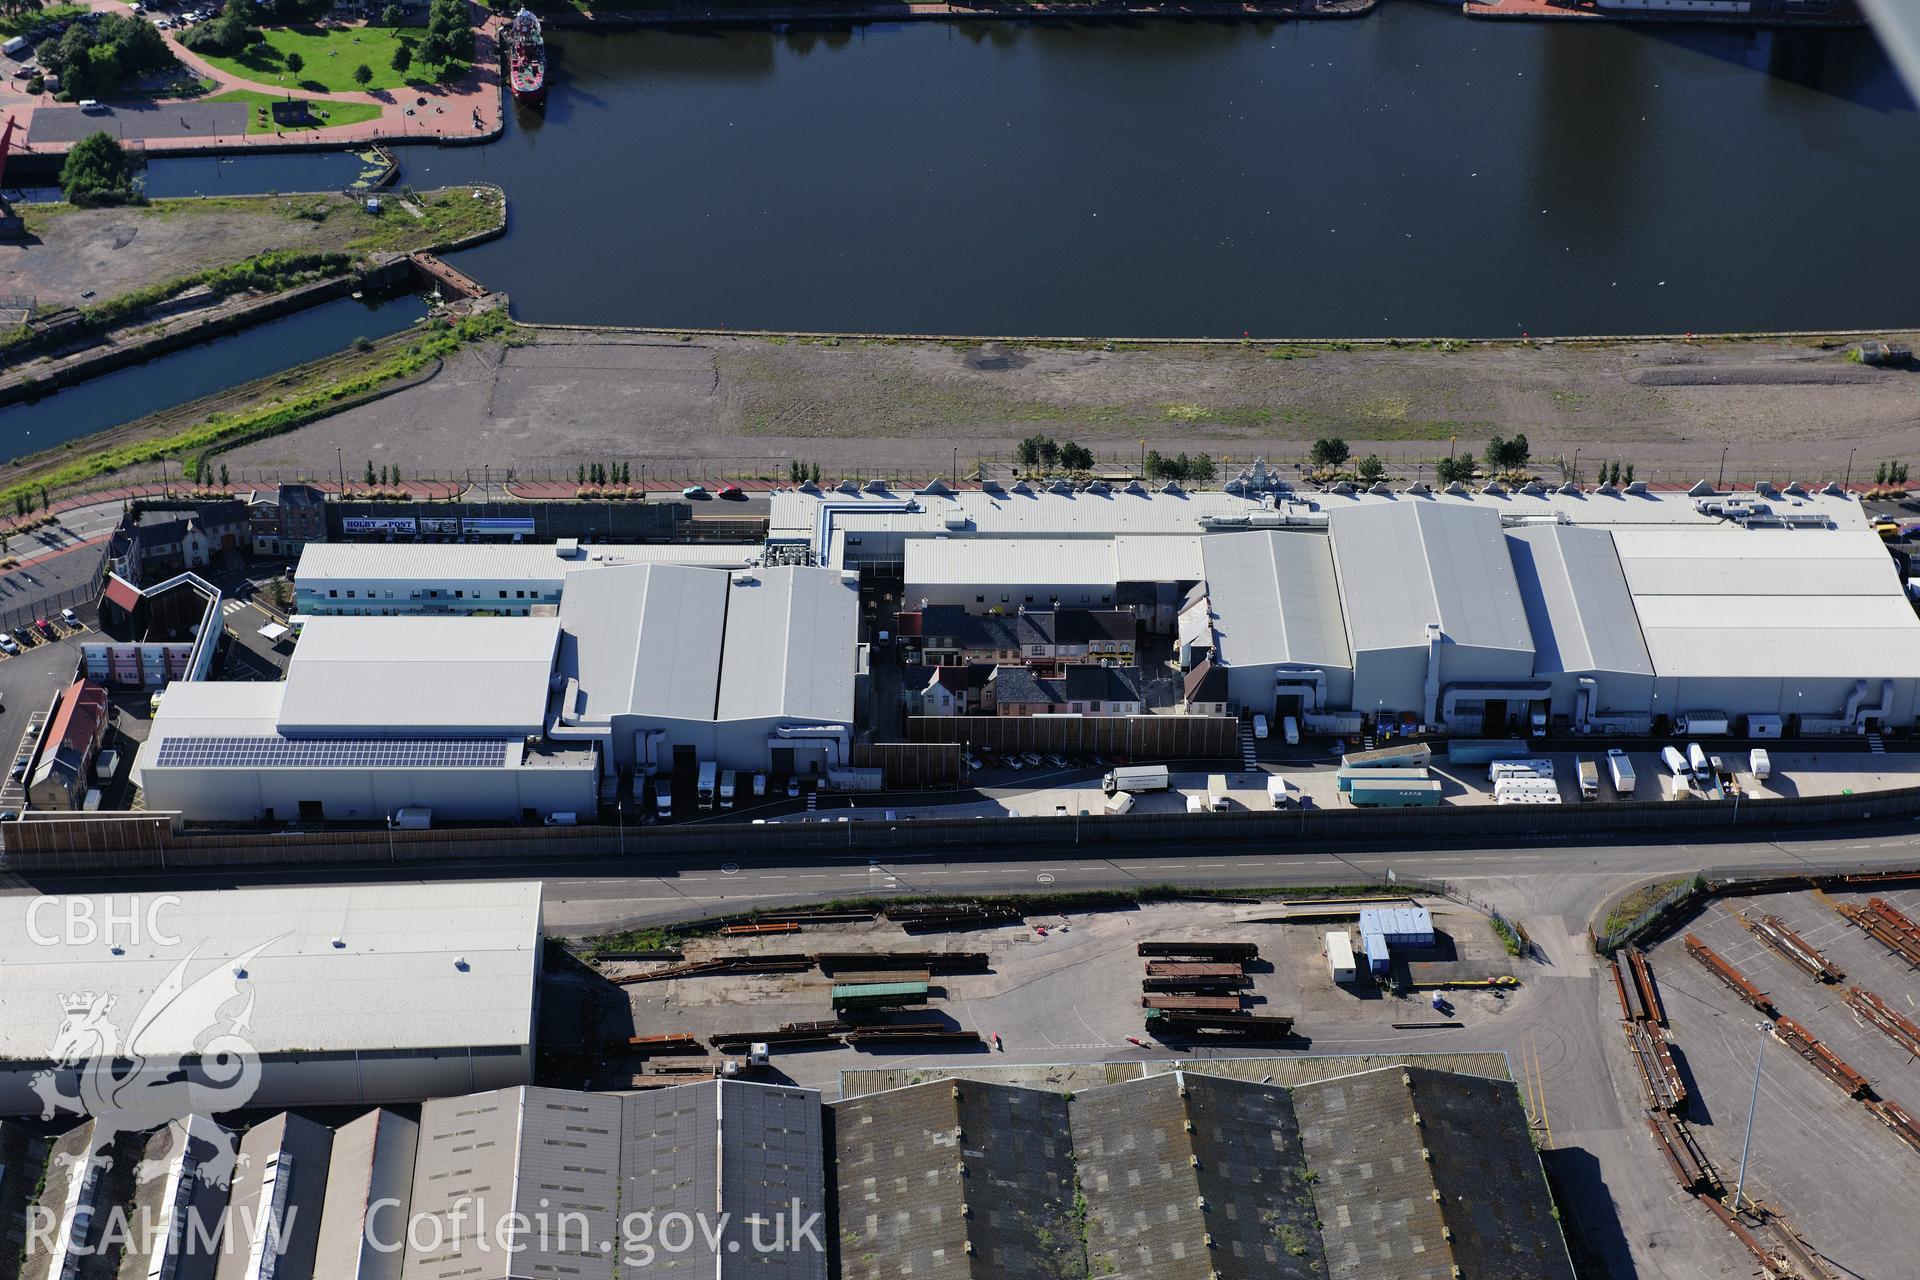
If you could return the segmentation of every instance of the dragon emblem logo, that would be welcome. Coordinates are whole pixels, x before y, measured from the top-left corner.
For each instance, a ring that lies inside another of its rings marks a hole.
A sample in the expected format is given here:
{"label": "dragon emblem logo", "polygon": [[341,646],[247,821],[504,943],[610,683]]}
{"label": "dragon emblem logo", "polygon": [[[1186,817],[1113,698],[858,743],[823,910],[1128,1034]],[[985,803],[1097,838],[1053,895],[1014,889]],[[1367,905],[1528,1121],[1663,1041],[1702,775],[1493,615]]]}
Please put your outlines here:
{"label": "dragon emblem logo", "polygon": [[[168,1127],[178,1150],[188,1141],[190,1117],[233,1111],[248,1105],[258,1087],[261,1072],[259,1055],[246,1036],[255,1002],[247,966],[278,939],[272,939],[189,980],[198,947],[176,964],[145,1002],[123,1037],[112,1017],[114,997],[87,991],[62,998],[65,1016],[50,1053],[54,1065],[35,1074],[30,1085],[41,1100],[43,1121],[69,1113],[94,1121],[89,1149],[69,1162],[108,1165],[118,1136]],[[209,1185],[227,1187],[237,1163],[234,1136],[216,1125],[193,1125],[192,1137],[210,1142],[214,1152],[198,1164],[196,1175]],[[143,1164],[135,1173],[143,1181],[163,1171]]]}

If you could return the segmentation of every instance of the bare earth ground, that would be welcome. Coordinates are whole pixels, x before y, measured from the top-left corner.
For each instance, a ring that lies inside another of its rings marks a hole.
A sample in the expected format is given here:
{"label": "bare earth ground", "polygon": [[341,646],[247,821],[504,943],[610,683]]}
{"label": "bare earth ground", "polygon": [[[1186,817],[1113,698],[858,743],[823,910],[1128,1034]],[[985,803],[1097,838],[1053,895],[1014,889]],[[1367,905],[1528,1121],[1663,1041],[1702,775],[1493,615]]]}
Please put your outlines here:
{"label": "bare earth ground", "polygon": [[1299,463],[1316,437],[1336,434],[1405,472],[1456,447],[1478,452],[1491,434],[1527,433],[1537,466],[1553,475],[1552,458],[1579,455],[1584,478],[1608,458],[1633,463],[1644,481],[1717,479],[1726,445],[1725,480],[1841,478],[1849,450],[1858,449],[1853,479],[1870,479],[1875,461],[1920,453],[1920,374],[1854,365],[1841,341],[1776,339],[1439,347],[1122,346],[1118,349],[869,340],[735,337],[533,329],[527,345],[462,354],[430,383],[230,455],[232,465],[264,469],[311,468],[330,460],[334,447],[423,474],[483,465],[566,476],[583,460],[649,459],[648,478],[785,475],[788,459],[808,459],[830,474],[945,474],[953,464],[1004,463],[1021,437],[1039,433],[1093,447],[1103,464],[1135,465],[1143,449]]}
{"label": "bare earth ground", "polygon": [[347,251],[392,240],[400,248],[415,221],[397,201],[388,200],[388,212],[378,218],[366,214],[355,199],[338,195],[310,194],[295,196],[158,202],[148,207],[97,209],[27,209],[30,235],[25,242],[0,244],[0,301],[31,297],[43,308],[92,303],[272,250],[316,252]]}

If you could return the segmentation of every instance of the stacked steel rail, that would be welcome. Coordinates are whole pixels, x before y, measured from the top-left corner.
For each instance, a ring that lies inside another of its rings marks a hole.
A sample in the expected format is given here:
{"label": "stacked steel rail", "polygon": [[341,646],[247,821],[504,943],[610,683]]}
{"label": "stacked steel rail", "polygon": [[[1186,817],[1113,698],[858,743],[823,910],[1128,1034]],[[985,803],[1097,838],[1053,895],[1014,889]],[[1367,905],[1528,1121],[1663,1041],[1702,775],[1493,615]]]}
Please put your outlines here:
{"label": "stacked steel rail", "polygon": [[1684,1107],[1688,1093],[1660,1024],[1663,1011],[1650,969],[1638,949],[1629,950],[1625,967],[1617,954],[1612,961],[1615,984],[1625,1017],[1624,1029],[1639,1070],[1641,1082],[1651,1108],[1656,1112],[1678,1113]]}
{"label": "stacked steel rail", "polygon": [[1890,903],[1878,897],[1870,898],[1865,908],[1849,903],[1836,904],[1836,909],[1842,916],[1906,961],[1910,967],[1920,967],[1920,927]]}
{"label": "stacked steel rail", "polygon": [[1805,1028],[1789,1017],[1781,1016],[1774,1023],[1774,1032],[1778,1038],[1853,1098],[1860,1099],[1870,1092],[1870,1081],[1835,1054]]}
{"label": "stacked steel rail", "polygon": [[1768,915],[1755,919],[1743,913],[1735,913],[1742,925],[1755,934],[1773,950],[1818,981],[1835,984],[1844,980],[1846,974],[1797,934],[1778,916]]}
{"label": "stacked steel rail", "polygon": [[1909,1054],[1920,1058],[1920,1028],[1886,1003],[1881,997],[1863,988],[1856,986],[1850,988],[1846,997],[1846,1003],[1867,1022],[1875,1027]]}

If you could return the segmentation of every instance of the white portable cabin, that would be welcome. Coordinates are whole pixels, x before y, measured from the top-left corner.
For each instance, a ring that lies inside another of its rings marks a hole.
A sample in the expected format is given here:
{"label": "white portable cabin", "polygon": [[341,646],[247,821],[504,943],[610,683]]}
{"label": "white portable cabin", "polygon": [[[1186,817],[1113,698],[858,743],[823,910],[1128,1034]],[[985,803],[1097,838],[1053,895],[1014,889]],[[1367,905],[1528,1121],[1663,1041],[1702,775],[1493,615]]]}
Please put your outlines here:
{"label": "white portable cabin", "polygon": [[1356,961],[1349,934],[1345,929],[1326,932],[1324,947],[1331,979],[1336,984],[1351,983],[1357,980]]}

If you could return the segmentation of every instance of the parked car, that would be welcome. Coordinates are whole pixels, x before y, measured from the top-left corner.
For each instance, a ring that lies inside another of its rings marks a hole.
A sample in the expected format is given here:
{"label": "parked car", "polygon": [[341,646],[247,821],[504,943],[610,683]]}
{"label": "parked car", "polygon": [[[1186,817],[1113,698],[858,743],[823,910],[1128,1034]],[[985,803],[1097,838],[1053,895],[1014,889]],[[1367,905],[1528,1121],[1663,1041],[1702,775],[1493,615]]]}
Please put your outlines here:
{"label": "parked car", "polygon": [[731,483],[722,483],[716,490],[718,498],[734,500],[743,499],[745,495],[739,486]]}
{"label": "parked car", "polygon": [[44,617],[36,620],[35,626],[48,640],[55,640],[59,638],[59,633],[50,620]]}
{"label": "parked car", "polygon": [[0,632],[0,651],[9,654],[17,654],[21,652],[20,646],[9,633]]}
{"label": "parked car", "polygon": [[800,796],[801,792],[801,787],[799,777],[794,777],[789,779],[787,786],[786,793],[789,798],[796,798]]}
{"label": "parked car", "polygon": [[1064,769],[1070,766],[1066,757],[1056,753],[1045,757],[1051,765],[1058,769]]}
{"label": "parked car", "polygon": [[63,622],[70,627],[78,627],[80,624],[80,619],[76,612],[70,608],[61,609],[61,617]]}
{"label": "parked car", "polygon": [[1023,752],[1020,757],[1025,764],[1031,767],[1038,767],[1044,762],[1042,757],[1038,753],[1032,752]]}
{"label": "parked car", "polygon": [[1025,765],[1023,759],[1018,755],[1009,752],[1001,762],[1007,769],[1018,771],[1024,769]]}
{"label": "parked car", "polygon": [[969,769],[980,769],[984,767],[982,761],[977,757],[970,753],[963,753],[963,760]]}
{"label": "parked car", "polygon": [[697,499],[708,497],[707,491],[703,485],[693,484],[682,489],[682,498]]}

